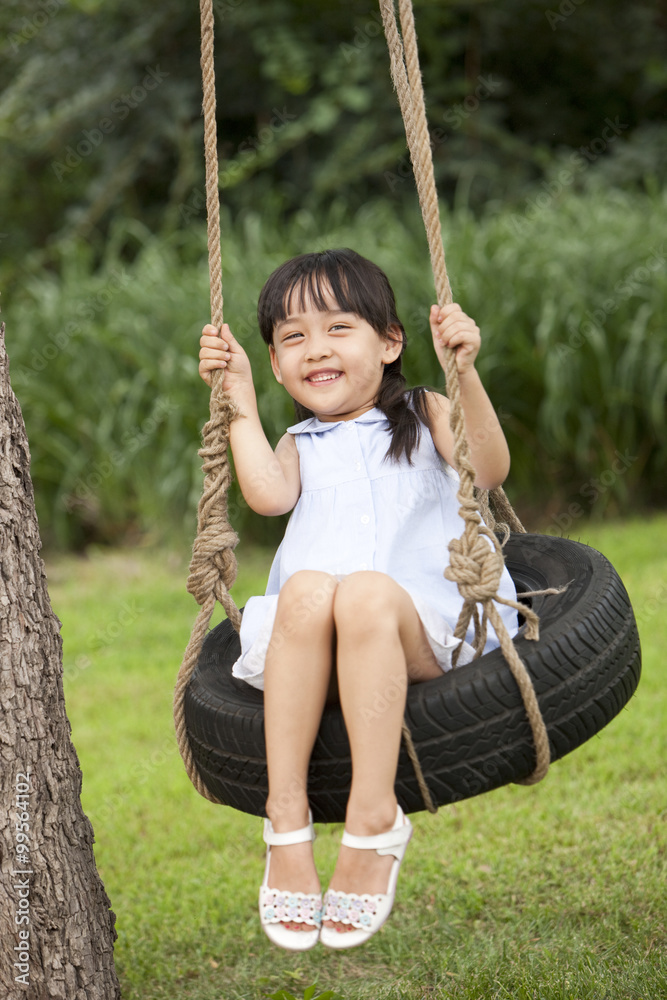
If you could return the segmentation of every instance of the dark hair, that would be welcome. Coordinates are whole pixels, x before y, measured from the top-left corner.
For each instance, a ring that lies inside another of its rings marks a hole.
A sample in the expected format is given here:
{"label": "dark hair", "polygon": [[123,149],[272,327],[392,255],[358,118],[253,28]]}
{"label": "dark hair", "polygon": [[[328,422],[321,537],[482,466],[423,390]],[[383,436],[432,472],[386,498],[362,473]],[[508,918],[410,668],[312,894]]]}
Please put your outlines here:
{"label": "dark hair", "polygon": [[[386,415],[390,424],[392,436],[386,458],[399,459],[404,453],[409,462],[420,437],[422,423],[430,426],[424,386],[406,390],[406,380],[401,370],[401,356],[407,343],[406,333],[396,311],[395,297],[387,276],[377,265],[350,249],[333,249],[302,254],[287,261],[271,274],[260,293],[258,304],[258,319],[261,335],[267,344],[272,345],[274,328],[291,314],[293,300],[298,309],[303,310],[307,301],[323,311],[328,310],[331,297],[342,311],[355,313],[367,322],[382,338],[391,339],[391,326],[400,329],[403,347],[398,359],[385,365],[375,405]],[[294,400],[296,418],[302,420],[314,414]]]}

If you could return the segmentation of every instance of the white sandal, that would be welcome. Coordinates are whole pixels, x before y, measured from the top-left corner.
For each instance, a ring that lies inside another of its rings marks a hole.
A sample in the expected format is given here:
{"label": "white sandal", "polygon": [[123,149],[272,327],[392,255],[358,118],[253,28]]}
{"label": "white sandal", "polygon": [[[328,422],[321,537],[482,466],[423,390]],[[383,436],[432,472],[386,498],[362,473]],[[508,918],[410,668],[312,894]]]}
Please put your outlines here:
{"label": "white sandal", "polygon": [[[322,894],[305,894],[301,892],[290,892],[268,888],[268,883],[271,853],[271,846],[286,846],[315,840],[315,833],[312,821],[312,814],[309,813],[309,825],[299,830],[276,834],[269,819],[264,819],[264,829],[263,838],[267,845],[266,863],[264,877],[259,894],[259,910],[263,930],[273,943],[285,949],[295,951],[304,951],[314,947],[319,939],[323,907]],[[313,926],[313,930],[292,931],[283,925],[284,921],[308,924]]]}
{"label": "white sandal", "polygon": [[400,866],[413,831],[411,823],[398,805],[395,823],[391,830],[375,836],[359,837],[344,831],[341,844],[358,849],[376,850],[379,855],[393,855],[394,861],[390,872],[386,894],[354,895],[328,890],[325,895],[323,919],[352,926],[355,930],[341,931],[325,926],[321,928],[320,939],[323,944],[334,949],[350,948],[364,943],[378,931],[390,914],[393,905]]}

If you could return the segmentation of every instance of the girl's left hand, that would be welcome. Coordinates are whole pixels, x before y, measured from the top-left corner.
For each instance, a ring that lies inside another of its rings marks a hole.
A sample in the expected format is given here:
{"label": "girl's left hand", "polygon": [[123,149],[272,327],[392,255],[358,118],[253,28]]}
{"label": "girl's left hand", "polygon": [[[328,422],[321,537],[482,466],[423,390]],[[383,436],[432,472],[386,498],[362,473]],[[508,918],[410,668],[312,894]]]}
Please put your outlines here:
{"label": "girl's left hand", "polygon": [[480,330],[474,321],[464,313],[458,304],[453,303],[442,307],[435,305],[431,307],[429,320],[433,337],[434,347],[440,363],[444,371],[446,360],[446,348],[455,350],[457,369],[460,375],[474,368],[474,363],[481,346]]}

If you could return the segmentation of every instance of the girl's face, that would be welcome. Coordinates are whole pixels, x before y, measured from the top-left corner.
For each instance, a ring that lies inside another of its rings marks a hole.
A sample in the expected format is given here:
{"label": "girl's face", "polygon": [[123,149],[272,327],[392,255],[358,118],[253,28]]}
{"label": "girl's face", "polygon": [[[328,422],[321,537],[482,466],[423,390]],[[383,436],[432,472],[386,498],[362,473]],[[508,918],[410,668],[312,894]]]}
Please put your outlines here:
{"label": "girl's face", "polygon": [[368,322],[354,313],[341,311],[332,298],[326,311],[317,310],[308,299],[298,312],[293,312],[273,329],[273,344],[269,348],[272,367],[276,378],[296,401],[311,411],[322,421],[350,420],[372,408],[375,404],[385,365],[395,360],[401,353],[402,343],[400,330],[389,330],[386,338],[381,336]]}

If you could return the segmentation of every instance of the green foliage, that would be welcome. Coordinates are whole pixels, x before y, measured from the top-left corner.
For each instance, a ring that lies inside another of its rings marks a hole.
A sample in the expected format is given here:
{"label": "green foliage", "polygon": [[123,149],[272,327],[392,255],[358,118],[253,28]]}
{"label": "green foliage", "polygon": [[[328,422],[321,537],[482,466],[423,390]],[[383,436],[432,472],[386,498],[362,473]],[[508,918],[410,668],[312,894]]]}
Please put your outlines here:
{"label": "green foliage", "polygon": [[[444,215],[445,240],[455,297],[480,324],[484,340],[477,366],[505,428],[513,462],[507,489],[519,509],[563,531],[579,517],[630,509],[633,504],[665,501],[667,338],[661,318],[667,312],[667,268],[663,229],[665,195],[642,195],[599,188],[581,194],[561,183],[560,190],[537,188],[526,201],[508,209],[491,208],[479,219],[463,208]],[[51,544],[80,547],[92,540],[111,542],[138,536],[192,535],[201,479],[197,450],[208,394],[197,373],[198,338],[209,313],[204,224],[194,218],[187,230],[160,240],[136,222],[115,227],[100,268],[95,267],[92,252],[79,241],[62,245],[57,274],[37,272],[4,304],[12,382],[24,412],[32,453],[32,471],[43,535]],[[223,218],[224,315],[250,354],[263,424],[273,443],[294,420],[291,400],[273,378],[255,317],[257,295],[264,280],[286,257],[307,249],[350,245],[383,266],[392,281],[409,339],[404,368],[409,382],[444,390],[444,378],[432,349],[427,317],[434,290],[418,210],[395,213],[384,201],[361,209],[351,223],[336,202],[326,216],[300,212],[282,227],[270,213],[246,212],[236,222]],[[281,535],[285,520],[261,518],[250,512],[234,485],[230,503],[231,520],[243,536],[269,545]]]}
{"label": "green foliage", "polygon": [[[3,150],[0,196],[8,254],[18,275],[24,255],[39,248],[50,263],[53,243],[68,235],[84,236],[100,253],[114,218],[136,218],[153,232],[170,232],[183,224],[179,208],[203,189],[198,5],[190,0],[165,0],[157,5],[91,0],[9,0],[0,6],[0,134]],[[478,207],[491,199],[517,197],[562,154],[600,140],[607,118],[623,122],[622,136],[604,148],[600,165],[623,158],[612,172],[616,183],[643,186],[646,177],[664,179],[665,21],[652,0],[557,5],[550,0],[509,0],[501,5],[468,0],[445,3],[416,0],[415,9],[437,178],[442,196],[451,204],[457,195]],[[307,0],[215,0],[220,174],[226,202],[234,211],[262,204],[276,207],[283,216],[304,208],[317,212],[338,196],[354,210],[382,195],[398,207],[410,199],[413,190],[400,115],[392,88],[380,16],[375,0],[311,2]]]}
{"label": "green foliage", "polygon": [[[318,984],[313,984],[305,989],[302,1000],[343,1000],[340,994],[330,990],[314,995]],[[266,996],[271,1000],[298,1000],[300,999],[283,988]]]}

